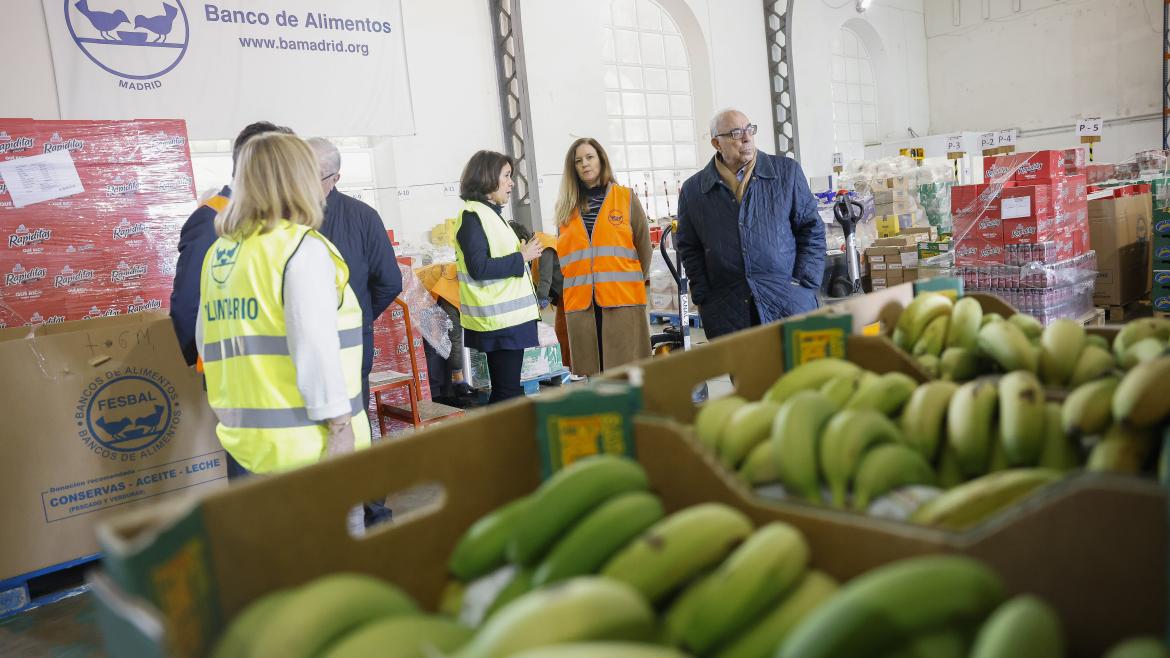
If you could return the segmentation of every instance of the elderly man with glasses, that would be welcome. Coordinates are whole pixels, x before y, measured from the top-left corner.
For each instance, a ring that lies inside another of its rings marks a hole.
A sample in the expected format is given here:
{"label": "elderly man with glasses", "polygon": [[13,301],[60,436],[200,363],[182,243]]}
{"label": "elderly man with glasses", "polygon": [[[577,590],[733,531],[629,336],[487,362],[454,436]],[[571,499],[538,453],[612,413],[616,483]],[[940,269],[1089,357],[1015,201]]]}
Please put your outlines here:
{"label": "elderly man with glasses", "polygon": [[818,308],[825,254],[825,229],[817,211],[817,205],[801,167],[795,160],[759,152],[753,140],[758,128],[739,110],[729,109],[718,113],[711,121],[711,143],[716,152],[707,166],[684,182],[678,205],[679,233],[676,244],[690,281],[692,300],[699,307],[705,333],[709,339]]}

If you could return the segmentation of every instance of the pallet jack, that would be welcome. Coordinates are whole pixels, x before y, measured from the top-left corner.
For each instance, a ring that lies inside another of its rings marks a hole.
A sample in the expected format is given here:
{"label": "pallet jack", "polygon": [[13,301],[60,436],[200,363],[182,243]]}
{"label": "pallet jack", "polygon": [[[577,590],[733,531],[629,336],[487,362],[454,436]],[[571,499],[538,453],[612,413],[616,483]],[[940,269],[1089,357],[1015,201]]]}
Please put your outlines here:
{"label": "pallet jack", "polygon": [[845,245],[845,266],[843,271],[838,267],[833,269],[829,284],[829,295],[833,298],[843,298],[862,293],[860,266],[860,255],[857,248],[856,227],[861,220],[864,208],[861,203],[850,198],[848,190],[839,190],[833,210],[835,220],[842,227]]}
{"label": "pallet jack", "polygon": [[[664,327],[662,332],[651,336],[651,349],[654,356],[667,355],[676,350],[685,351],[691,349],[689,285],[681,259],[676,250],[677,263],[672,259],[667,250],[667,240],[678,233],[678,219],[671,222],[663,231],[659,244],[659,250],[677,286],[678,325],[668,324]],[[705,382],[692,396],[695,403],[706,401],[709,393]]]}

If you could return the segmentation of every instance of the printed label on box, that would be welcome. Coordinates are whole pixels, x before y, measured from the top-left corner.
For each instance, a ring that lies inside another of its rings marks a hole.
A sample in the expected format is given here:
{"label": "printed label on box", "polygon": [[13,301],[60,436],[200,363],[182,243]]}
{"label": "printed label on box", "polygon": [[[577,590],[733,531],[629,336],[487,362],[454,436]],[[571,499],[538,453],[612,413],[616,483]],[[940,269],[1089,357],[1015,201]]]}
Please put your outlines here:
{"label": "printed label on box", "polygon": [[1031,204],[1031,198],[1026,196],[1005,198],[1001,200],[1001,215],[1002,219],[1015,219],[1028,217],[1032,215]]}

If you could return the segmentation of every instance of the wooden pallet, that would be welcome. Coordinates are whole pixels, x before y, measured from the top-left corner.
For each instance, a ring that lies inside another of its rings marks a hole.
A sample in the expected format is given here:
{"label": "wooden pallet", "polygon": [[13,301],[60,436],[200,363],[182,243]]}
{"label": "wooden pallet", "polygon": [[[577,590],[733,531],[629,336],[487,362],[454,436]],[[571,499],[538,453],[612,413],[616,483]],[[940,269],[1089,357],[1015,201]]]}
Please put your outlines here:
{"label": "wooden pallet", "polygon": [[1148,317],[1152,314],[1152,310],[1149,300],[1138,300],[1125,305],[1110,305],[1098,307],[1104,312],[1106,322],[1112,324],[1120,324],[1141,317]]}
{"label": "wooden pallet", "polygon": [[94,554],[11,578],[0,580],[0,618],[7,617],[83,593],[88,589],[84,582],[84,572],[100,559],[100,554]]}

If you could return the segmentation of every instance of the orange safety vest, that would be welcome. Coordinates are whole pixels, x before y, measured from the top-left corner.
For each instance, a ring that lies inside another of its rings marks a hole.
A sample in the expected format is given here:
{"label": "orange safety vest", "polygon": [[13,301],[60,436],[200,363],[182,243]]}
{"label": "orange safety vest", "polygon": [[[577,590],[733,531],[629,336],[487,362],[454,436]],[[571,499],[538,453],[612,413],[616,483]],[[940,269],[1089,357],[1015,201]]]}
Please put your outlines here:
{"label": "orange safety vest", "polygon": [[557,250],[564,279],[563,288],[564,312],[572,312],[588,309],[595,300],[600,307],[613,307],[645,305],[647,301],[642,267],[633,242],[633,234],[630,222],[632,197],[631,189],[612,183],[597,216],[591,236],[587,233],[579,209],[575,209],[567,225],[562,227],[557,245]]}
{"label": "orange safety vest", "polygon": [[420,279],[425,288],[437,299],[442,298],[457,308],[461,307],[456,263],[437,263],[413,270]]}

